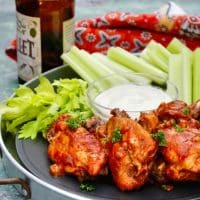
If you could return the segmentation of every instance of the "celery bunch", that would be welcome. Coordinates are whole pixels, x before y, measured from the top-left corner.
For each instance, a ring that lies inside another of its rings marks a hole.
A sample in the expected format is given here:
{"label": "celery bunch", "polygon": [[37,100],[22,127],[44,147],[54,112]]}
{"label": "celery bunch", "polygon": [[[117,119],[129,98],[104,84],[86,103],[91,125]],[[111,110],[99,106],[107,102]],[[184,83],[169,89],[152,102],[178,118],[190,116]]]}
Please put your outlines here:
{"label": "celery bunch", "polygon": [[[168,44],[167,48],[166,48],[159,44],[154,41],[150,42],[145,49],[141,54],[141,57],[148,62],[161,69],[165,72],[168,72],[168,79],[177,86],[178,92],[178,99],[182,100],[190,104],[191,103],[200,99],[200,83],[199,79],[200,71],[200,48],[198,48],[193,52],[180,41],[176,37]],[[157,57],[154,56],[157,55]]]}
{"label": "celery bunch", "polygon": [[193,101],[196,101],[200,99],[200,48],[198,48],[194,51],[193,56]]}
{"label": "celery bunch", "polygon": [[110,47],[108,50],[107,55],[96,53],[90,54],[84,50],[81,50],[74,46],[71,49],[68,53],[63,53],[61,57],[63,61],[67,63],[85,80],[89,83],[103,76],[108,75],[112,73],[116,73],[120,75],[126,80],[125,73],[144,73],[148,74],[149,82],[152,81],[158,84],[162,84],[168,79],[177,86],[178,92],[178,99],[182,100],[190,104],[194,101],[200,99],[200,80],[198,76],[200,73],[200,48],[199,48],[193,52],[188,48],[178,39],[174,38],[169,44],[166,48],[162,45],[152,40],[140,54],[140,56],[135,55],[119,47]]}
{"label": "celery bunch", "polygon": [[87,88],[87,84],[84,80],[80,79],[66,79],[56,80],[51,84],[46,77],[39,77],[40,82],[38,86],[32,90],[26,86],[21,86],[15,91],[16,95],[13,97],[8,99],[5,104],[0,105],[0,113],[2,116],[2,121],[6,131],[14,134],[18,133],[19,138],[28,138],[35,139],[38,133],[42,133],[44,137],[47,130],[55,119],[62,113],[66,113],[70,114],[74,116],[80,116],[84,119],[86,119],[91,116],[92,116],[92,112],[88,104],[85,93]]}
{"label": "celery bunch", "polygon": [[81,50],[74,46],[73,46],[70,51],[61,55],[61,57],[65,63],[66,63],[81,77],[89,83],[102,77],[105,76],[116,73],[119,74],[118,80],[109,80],[112,81],[117,81],[121,82],[124,80],[125,82],[129,81],[129,77],[127,77],[127,74],[132,74],[136,72],[140,73],[149,72],[148,77],[143,78],[143,81],[148,82],[154,81],[162,85],[167,78],[167,74],[164,72],[147,63],[142,59],[118,47],[113,47],[109,49],[107,56],[97,53],[90,54],[84,50]]}

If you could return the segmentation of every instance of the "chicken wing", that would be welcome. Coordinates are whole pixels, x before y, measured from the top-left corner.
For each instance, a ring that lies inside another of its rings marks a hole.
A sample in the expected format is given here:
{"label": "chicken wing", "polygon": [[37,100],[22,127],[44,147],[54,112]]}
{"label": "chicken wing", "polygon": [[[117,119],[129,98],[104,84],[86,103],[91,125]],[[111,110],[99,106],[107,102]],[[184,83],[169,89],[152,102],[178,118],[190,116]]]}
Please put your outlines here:
{"label": "chicken wing", "polygon": [[93,178],[99,175],[108,175],[107,167],[109,167],[113,180],[118,188],[124,191],[138,189],[144,185],[150,179],[160,183],[167,183],[171,181],[183,182],[188,181],[200,181],[200,101],[188,105],[182,101],[177,100],[167,103],[162,103],[156,110],[146,113],[141,113],[140,117],[138,121],[131,119],[126,112],[118,109],[113,109],[111,113],[113,115],[107,122],[103,122],[100,118],[94,116],[85,123],[76,127],[74,123],[71,128],[68,121],[73,118],[69,115],[62,114],[52,125],[47,134],[47,138],[49,142],[48,149],[48,156],[53,163],[50,167],[51,175],[58,176],[66,173],[76,175],[80,181]]}
{"label": "chicken wing", "polygon": [[199,181],[200,179],[200,131],[199,129],[191,128],[187,128],[178,133],[175,128],[171,128],[163,129],[162,132],[164,133],[166,141],[166,146],[161,149],[162,156],[166,164],[164,170],[166,171],[163,173],[169,180],[178,181]]}
{"label": "chicken wing", "polygon": [[153,177],[159,182],[174,181],[200,181],[200,122],[194,118],[198,118],[199,108],[199,103],[195,103],[189,106],[183,102],[179,101],[174,101],[169,103],[161,104],[156,111],[157,116],[160,120],[159,124],[156,130],[163,134],[166,142],[165,146],[159,149],[160,154],[159,159],[155,160],[154,166],[152,172]]}
{"label": "chicken wing", "polygon": [[172,101],[168,103],[161,103],[157,109],[155,110],[156,114],[160,121],[174,119],[180,119],[180,118],[184,119],[188,119],[189,117],[188,113],[185,113],[184,110],[188,108],[188,105],[182,101],[178,100],[174,101]]}
{"label": "chicken wing", "polygon": [[189,113],[192,118],[199,120],[200,118],[200,100],[199,100],[195,102],[189,106]]}
{"label": "chicken wing", "polygon": [[109,156],[109,165],[112,175],[114,181],[118,187],[122,190],[130,190],[137,189],[144,185],[147,180],[156,154],[157,148],[156,142],[152,138],[149,132],[148,132],[140,125],[135,121],[130,118],[122,112],[120,112],[116,108],[112,113],[114,116],[110,118],[108,122],[106,127],[107,133],[111,143],[112,143]]}
{"label": "chicken wing", "polygon": [[149,132],[153,132],[157,127],[159,124],[159,120],[155,113],[153,112],[149,112],[145,113],[146,112],[142,113],[141,112],[138,123]]}
{"label": "chicken wing", "polygon": [[78,177],[80,181],[99,175],[103,171],[105,171],[105,167],[107,162],[107,153],[100,142],[95,135],[86,130],[84,127],[80,126],[76,128],[70,128],[66,120],[70,118],[69,116],[61,116],[52,126],[47,134],[47,138],[50,138],[49,142],[48,151],[48,155],[51,161],[56,163],[50,166],[50,170],[51,174],[55,176],[57,175],[61,175],[65,172],[69,174],[72,174]]}

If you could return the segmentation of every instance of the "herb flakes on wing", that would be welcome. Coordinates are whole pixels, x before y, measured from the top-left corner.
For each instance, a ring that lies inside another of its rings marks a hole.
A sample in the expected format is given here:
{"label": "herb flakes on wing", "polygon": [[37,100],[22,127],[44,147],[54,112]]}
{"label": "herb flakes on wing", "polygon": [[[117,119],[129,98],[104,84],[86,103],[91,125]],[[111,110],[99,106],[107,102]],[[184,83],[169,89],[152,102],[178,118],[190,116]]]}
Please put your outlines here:
{"label": "herb flakes on wing", "polygon": [[153,139],[154,139],[158,142],[158,146],[159,146],[163,147],[166,146],[166,141],[164,133],[161,131],[157,131],[159,132],[153,133],[152,134]]}
{"label": "herb flakes on wing", "polygon": [[112,143],[116,143],[120,141],[122,137],[121,130],[119,128],[115,128],[113,132],[112,141]]}
{"label": "herb flakes on wing", "polygon": [[187,108],[184,108],[181,112],[185,115],[189,115],[189,108],[185,107]]}
{"label": "herb flakes on wing", "polygon": [[176,132],[180,132],[179,133],[184,131],[185,129],[178,125],[179,124],[174,124],[173,127],[175,128]]}

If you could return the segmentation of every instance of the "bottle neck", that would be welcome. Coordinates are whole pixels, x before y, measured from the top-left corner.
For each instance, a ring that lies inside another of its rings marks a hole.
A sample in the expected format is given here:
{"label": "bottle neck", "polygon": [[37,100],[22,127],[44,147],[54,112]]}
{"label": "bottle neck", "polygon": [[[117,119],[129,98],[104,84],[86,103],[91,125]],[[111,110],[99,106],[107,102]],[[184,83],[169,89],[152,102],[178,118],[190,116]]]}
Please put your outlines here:
{"label": "bottle neck", "polygon": [[39,4],[37,0],[16,0],[16,10],[22,14],[29,16],[36,17],[40,16],[39,15]]}

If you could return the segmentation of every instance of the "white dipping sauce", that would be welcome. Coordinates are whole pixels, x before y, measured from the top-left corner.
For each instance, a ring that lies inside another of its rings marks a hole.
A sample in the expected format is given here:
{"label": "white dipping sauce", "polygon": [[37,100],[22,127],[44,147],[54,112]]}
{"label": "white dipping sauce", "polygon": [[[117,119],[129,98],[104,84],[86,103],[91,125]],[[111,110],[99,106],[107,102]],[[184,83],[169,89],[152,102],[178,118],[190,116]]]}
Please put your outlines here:
{"label": "white dipping sauce", "polygon": [[162,102],[168,102],[172,100],[171,98],[166,92],[159,88],[151,86],[152,85],[140,85],[128,84],[124,84],[122,85],[118,85],[113,87],[106,90],[100,94],[95,98],[95,102],[102,106],[104,106],[112,109],[113,108],[117,108],[122,109],[126,111],[140,111],[151,110],[157,108],[160,104]]}

